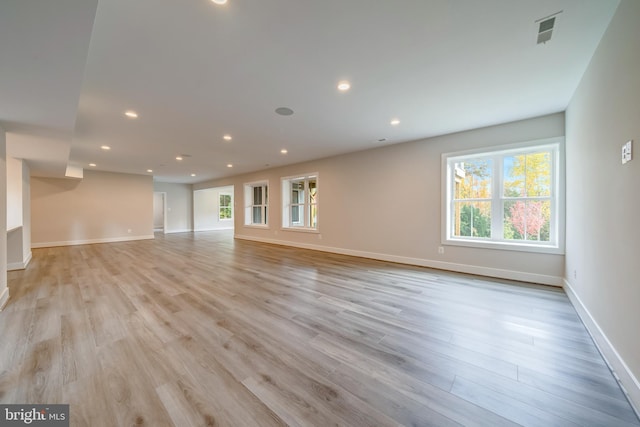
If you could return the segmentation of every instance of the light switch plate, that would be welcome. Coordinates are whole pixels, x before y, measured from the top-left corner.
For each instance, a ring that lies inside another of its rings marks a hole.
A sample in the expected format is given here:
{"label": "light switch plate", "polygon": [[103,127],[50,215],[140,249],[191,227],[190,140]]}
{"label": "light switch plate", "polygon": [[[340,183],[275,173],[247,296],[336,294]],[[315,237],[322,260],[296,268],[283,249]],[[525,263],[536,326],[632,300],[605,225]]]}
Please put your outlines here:
{"label": "light switch plate", "polygon": [[626,164],[628,162],[632,160],[632,145],[633,141],[631,140],[630,140],[622,146],[622,164]]}

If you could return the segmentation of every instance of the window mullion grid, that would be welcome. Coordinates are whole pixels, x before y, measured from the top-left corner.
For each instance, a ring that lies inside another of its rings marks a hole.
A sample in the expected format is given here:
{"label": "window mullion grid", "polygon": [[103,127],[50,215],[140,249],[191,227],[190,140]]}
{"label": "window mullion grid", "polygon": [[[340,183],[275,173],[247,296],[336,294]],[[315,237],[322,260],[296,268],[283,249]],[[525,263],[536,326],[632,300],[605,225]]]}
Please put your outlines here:
{"label": "window mullion grid", "polygon": [[310,209],[310,192],[309,179],[305,177],[304,184],[304,218],[303,225],[306,229],[310,227],[310,216],[311,214]]}
{"label": "window mullion grid", "polygon": [[491,210],[492,214],[491,221],[491,240],[503,240],[504,233],[503,232],[504,213],[503,186],[503,156],[499,155],[496,155],[492,158],[494,163],[492,181],[492,195],[491,200],[492,206]]}

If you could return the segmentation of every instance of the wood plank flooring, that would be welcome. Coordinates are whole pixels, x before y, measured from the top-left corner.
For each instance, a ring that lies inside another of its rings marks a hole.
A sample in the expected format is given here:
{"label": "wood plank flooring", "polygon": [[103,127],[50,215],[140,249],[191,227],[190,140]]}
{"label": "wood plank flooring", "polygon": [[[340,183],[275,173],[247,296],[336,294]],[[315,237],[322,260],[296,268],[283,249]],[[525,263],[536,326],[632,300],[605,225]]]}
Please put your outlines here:
{"label": "wood plank flooring", "polygon": [[9,272],[10,302],[0,316],[0,403],[69,403],[73,426],[332,426],[640,426],[639,422],[562,290],[289,248],[235,240],[229,231],[159,235],[155,240],[34,250],[28,270]]}

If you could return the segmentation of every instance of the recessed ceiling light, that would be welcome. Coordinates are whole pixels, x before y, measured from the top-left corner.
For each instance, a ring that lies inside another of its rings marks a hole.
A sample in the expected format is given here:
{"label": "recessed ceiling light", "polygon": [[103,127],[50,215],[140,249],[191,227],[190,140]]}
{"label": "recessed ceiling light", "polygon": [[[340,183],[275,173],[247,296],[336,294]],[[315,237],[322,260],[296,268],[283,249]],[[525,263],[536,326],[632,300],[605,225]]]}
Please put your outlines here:
{"label": "recessed ceiling light", "polygon": [[175,156],[177,157],[175,158],[178,162],[179,161],[183,160],[183,157],[179,156]]}
{"label": "recessed ceiling light", "polygon": [[291,109],[287,107],[280,107],[275,109],[275,112],[280,115],[284,116],[288,116],[293,115],[294,111]]}
{"label": "recessed ceiling light", "polygon": [[227,0],[212,0],[214,4],[222,5],[227,3]]}
{"label": "recessed ceiling light", "polygon": [[89,166],[91,167],[95,167],[98,166],[94,163],[90,163]]}
{"label": "recessed ceiling light", "polygon": [[197,174],[193,173],[192,172],[191,177],[195,177],[196,175]]}
{"label": "recessed ceiling light", "polygon": [[283,149],[279,151],[282,153],[280,154],[287,154],[288,152],[288,150],[287,149]]}
{"label": "recessed ceiling light", "polygon": [[347,91],[349,90],[351,86],[349,82],[347,81],[340,81],[337,86],[337,89],[342,92]]}
{"label": "recessed ceiling light", "polygon": [[400,120],[398,119],[392,119],[390,123],[391,125],[396,126],[400,124]]}
{"label": "recessed ceiling light", "polygon": [[107,151],[111,149],[111,147],[107,145],[103,145],[102,144],[101,149]]}
{"label": "recessed ceiling light", "polygon": [[147,169],[148,174],[149,173],[152,173],[154,171],[151,169]]}
{"label": "recessed ceiling light", "polygon": [[233,166],[233,164],[227,164],[228,169],[229,168],[232,168]]}
{"label": "recessed ceiling light", "polygon": [[130,118],[138,118],[138,114],[134,111],[129,110],[124,113],[125,115],[126,116]]}
{"label": "recessed ceiling light", "polygon": [[228,134],[225,134],[223,137],[224,140],[228,141],[232,140],[232,136]]}

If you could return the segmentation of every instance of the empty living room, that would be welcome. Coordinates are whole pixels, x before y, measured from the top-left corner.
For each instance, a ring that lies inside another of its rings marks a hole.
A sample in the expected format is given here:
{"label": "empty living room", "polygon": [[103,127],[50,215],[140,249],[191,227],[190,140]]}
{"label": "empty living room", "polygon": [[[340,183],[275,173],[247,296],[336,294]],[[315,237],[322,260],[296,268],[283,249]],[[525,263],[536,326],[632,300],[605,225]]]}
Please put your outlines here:
{"label": "empty living room", "polygon": [[399,0],[395,2],[258,0],[3,0],[0,4],[0,426],[603,426],[640,427],[640,161],[636,157],[640,132],[640,0]]}

